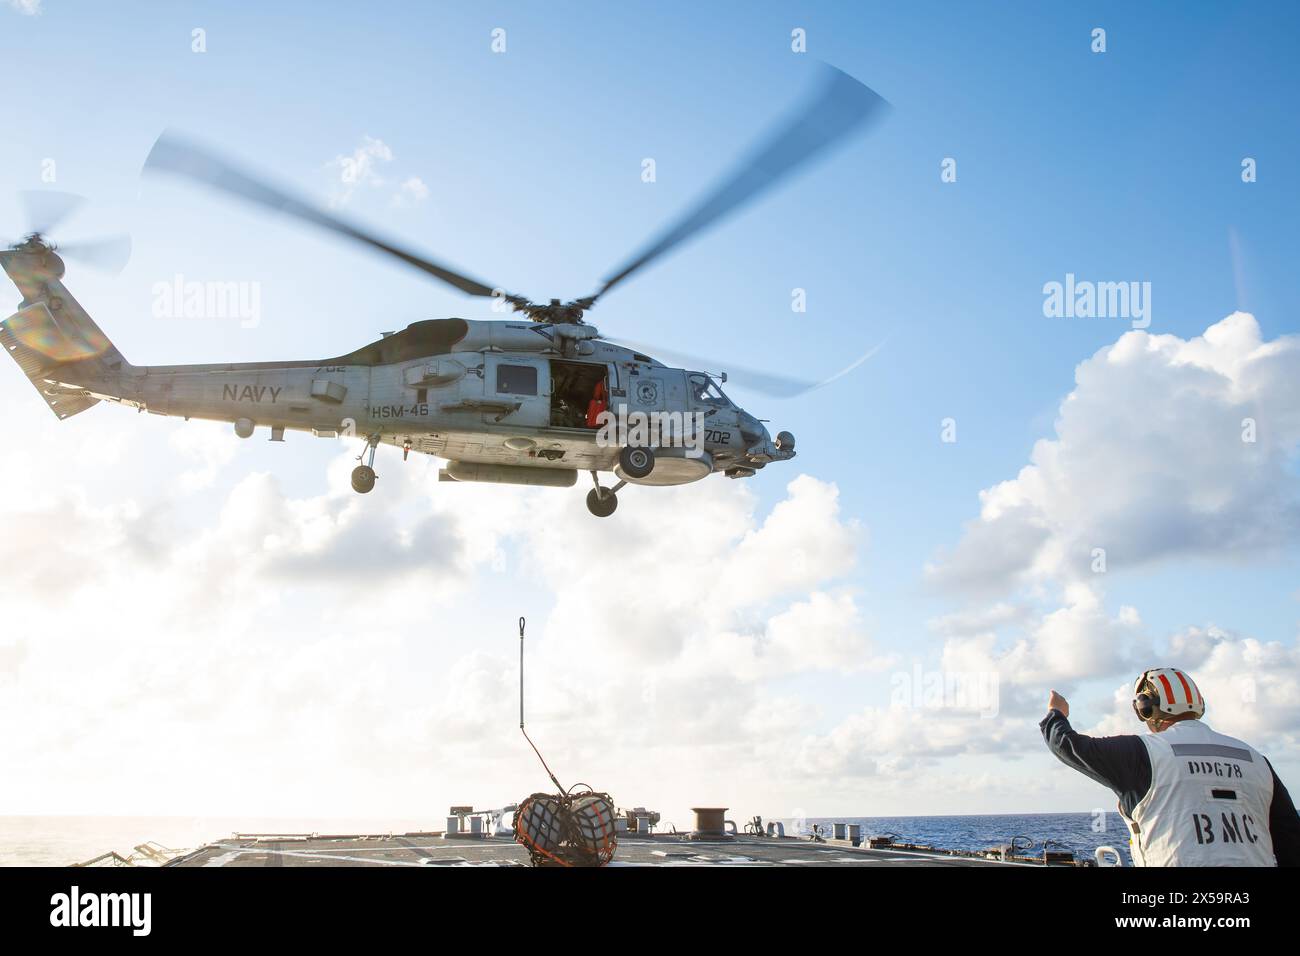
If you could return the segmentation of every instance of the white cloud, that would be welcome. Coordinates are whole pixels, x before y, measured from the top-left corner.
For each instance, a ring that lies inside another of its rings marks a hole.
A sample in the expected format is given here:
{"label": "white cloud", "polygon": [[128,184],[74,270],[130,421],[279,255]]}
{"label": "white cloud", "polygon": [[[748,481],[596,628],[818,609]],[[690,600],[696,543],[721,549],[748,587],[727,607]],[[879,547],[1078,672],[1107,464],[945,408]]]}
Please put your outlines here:
{"label": "white cloud", "polygon": [[[1039,801],[1030,760],[1049,761],[1036,731],[1047,686],[1120,686],[1114,730],[1136,730],[1126,701],[1133,673],[1169,658],[1192,671],[1210,699],[1212,723],[1278,756],[1296,750],[1297,651],[1207,627],[1153,642],[1136,608],[1106,608],[1101,576],[1082,575],[1066,560],[1074,518],[1126,533],[1125,510],[1061,500],[1052,483],[1126,467],[1114,456],[1137,453],[1159,427],[1113,426],[1111,363],[1147,362],[1149,415],[1176,414],[1164,391],[1190,374],[1211,409],[1245,393],[1260,415],[1263,468],[1286,452],[1285,381],[1266,367],[1290,358],[1289,347],[1240,341],[1235,366],[1220,354],[1243,330],[1232,320],[1204,346],[1158,336],[1130,357],[1101,353],[1084,364],[1050,454],[1014,480],[1019,507],[1040,524],[1049,547],[998,550],[1010,572],[987,581],[1005,593],[933,620],[930,667],[997,679],[998,710],[886,706],[890,672],[908,666],[880,649],[854,578],[866,535],[841,509],[836,485],[798,475],[771,508],[761,507],[749,484],[712,479],[679,489],[627,488],[614,519],[591,519],[574,491],[437,484],[435,460],[381,453],[380,487],[364,498],[349,491],[350,453],[330,461],[325,491],[309,493],[246,464],[255,451],[217,426],[177,424],[139,487],[137,455],[158,437],[134,421],[94,412],[57,427],[34,405],[0,455],[0,595],[8,624],[0,642],[0,725],[31,728],[0,740],[0,765],[9,775],[0,811],[398,816],[427,811],[435,822],[450,802],[501,803],[548,784],[517,731],[517,616],[529,617],[529,729],[564,782],[584,778],[624,802],[671,808],[746,800],[741,814],[812,805],[860,812],[867,792],[898,809],[1032,809]],[[1198,490],[1203,452],[1193,441],[1183,464],[1155,463]],[[1013,539],[1023,526],[992,502],[976,523]],[[1111,550],[1112,573],[1145,542],[1138,534]],[[1204,372],[1206,347],[1234,386]],[[988,773],[993,754],[1000,769],[1021,758],[1031,771]],[[1072,407],[1103,409],[1101,426]],[[1233,706],[1251,686],[1259,704]],[[1254,518],[1248,500],[1223,505]],[[1091,701],[1076,702],[1081,724]]]}
{"label": "white cloud", "polygon": [[430,194],[430,188],[418,176],[410,176],[402,182],[393,196],[391,201],[394,206],[404,207],[417,204],[426,200]]}
{"label": "white cloud", "polygon": [[[1253,316],[1235,312],[1192,340],[1132,331],[1078,366],[1075,388],[1060,405],[1055,438],[1039,441],[1018,476],[980,492],[981,510],[955,547],[927,569],[929,580],[943,589],[1005,594],[1023,585],[1091,579],[1096,549],[1104,549],[1107,572],[1175,558],[1259,559],[1292,544],[1300,530],[1300,499],[1288,467],[1300,443],[1300,336],[1285,336],[1265,343]],[[1255,442],[1242,441],[1245,419],[1255,422]]]}
{"label": "white cloud", "polygon": [[393,150],[382,140],[364,135],[358,146],[349,154],[339,154],[325,165],[335,178],[330,193],[329,205],[335,208],[347,205],[358,191],[382,190],[392,186],[389,201],[392,207],[410,207],[426,201],[430,194],[430,188],[419,176],[408,175],[394,186],[385,172],[395,160]]}
{"label": "white cloud", "polygon": [[918,771],[934,765],[940,759],[966,755],[1025,749],[1034,744],[1036,731],[1031,722],[1000,717],[983,717],[974,712],[945,709],[869,707],[837,724],[828,734],[807,738],[800,753],[800,765],[805,770],[823,777],[906,777],[905,786],[914,782]]}
{"label": "white cloud", "polygon": [[[1106,610],[1102,586],[1107,576],[1158,563],[1194,560],[1263,561],[1293,548],[1300,525],[1300,501],[1292,468],[1300,441],[1300,336],[1264,341],[1254,317],[1236,312],[1190,340],[1133,330],[1077,367],[1075,388],[1061,403],[1053,438],[1039,441],[1019,475],[980,492],[981,508],[957,544],[926,568],[927,581],[940,593],[977,603],[929,622],[944,639],[940,668],[997,674],[1004,714],[1037,720],[1048,688],[1070,691],[1118,680],[1111,711],[1095,728],[1108,734],[1140,731],[1129,706],[1133,677],[1146,668],[1167,662],[1192,671],[1210,703],[1209,721],[1219,729],[1294,755],[1300,726],[1300,648],[1236,637],[1218,627],[1190,627],[1164,641],[1151,640],[1137,607]],[[1104,573],[1098,573],[1098,551],[1104,548]]]}
{"label": "white cloud", "polygon": [[1055,684],[1065,688],[1095,677],[1129,670],[1142,660],[1150,644],[1142,636],[1140,619],[1134,608],[1123,608],[1113,617],[1105,610],[1100,592],[1086,584],[1072,584],[1066,588],[1063,606],[1040,615],[1024,627],[1022,635],[1008,649],[996,651],[993,633],[970,637],[951,637],[945,642],[942,656],[944,669],[963,671],[995,671],[1005,687],[1041,688]]}
{"label": "white cloud", "polygon": [[1178,666],[1193,677],[1206,703],[1206,721],[1216,730],[1245,740],[1271,757],[1293,756],[1300,748],[1300,647],[1236,635],[1219,627],[1191,628],[1172,636],[1161,659],[1152,658],[1115,689],[1112,712],[1096,725],[1099,733],[1132,733],[1139,729],[1131,708],[1132,686],[1135,675],[1149,666]]}
{"label": "white cloud", "polygon": [[193,463],[194,467],[180,474],[177,479],[181,491],[187,493],[210,487],[215,481],[218,474],[233,459],[240,440],[232,435],[228,426],[220,423],[195,421],[173,431],[168,438],[170,445],[183,457]]}
{"label": "white cloud", "polygon": [[337,177],[330,199],[331,206],[339,207],[347,204],[358,189],[363,187],[374,188],[382,187],[386,181],[379,171],[382,165],[392,162],[394,157],[391,148],[381,140],[363,134],[361,143],[349,154],[340,154],[328,163],[327,167],[335,172]]}
{"label": "white cloud", "polygon": [[[0,510],[6,636],[0,640],[0,724],[31,729],[0,739],[4,811],[333,815],[441,814],[451,802],[504,803],[546,783],[518,734],[515,618],[529,615],[529,728],[564,781],[580,775],[633,803],[686,806],[696,799],[735,799],[738,780],[755,795],[794,785],[787,764],[821,705],[776,685],[794,675],[870,675],[883,666],[845,577],[853,569],[862,531],[839,515],[836,487],[804,476],[790,482],[785,497],[768,512],[742,484],[713,480],[678,489],[628,488],[617,517],[605,522],[587,515],[580,492],[437,484],[435,460],[381,461],[381,483],[373,495],[358,497],[348,487],[351,454],[337,455],[322,494],[291,493],[282,478],[246,470],[239,457],[252,453],[218,428],[178,424],[169,441],[176,450],[138,495],[109,491],[74,459],[22,449],[3,453]],[[96,431],[130,436],[137,425],[104,417]],[[130,468],[129,449],[115,467]]]}
{"label": "white cloud", "polygon": [[928,622],[928,626],[937,633],[952,636],[968,635],[986,633],[1005,626],[1023,623],[1031,614],[1029,606],[1000,602],[984,608],[970,609],[933,618]]}
{"label": "white cloud", "polygon": [[32,16],[38,15],[42,12],[43,0],[7,0],[8,5],[22,14]]}
{"label": "white cloud", "polygon": [[[1047,689],[1056,686],[1071,699],[1074,727],[1093,735],[1144,733],[1131,708],[1133,678],[1148,666],[1175,665],[1192,674],[1207,703],[1206,721],[1218,731],[1246,740],[1275,762],[1292,761],[1300,754],[1300,647],[1235,635],[1217,627],[1189,628],[1154,645],[1135,632],[1142,625],[1130,607],[1108,618],[1094,593],[1073,590],[1066,606],[1028,624],[1023,638],[1000,650],[995,633],[947,639],[937,668],[925,675],[983,677],[995,688],[996,711],[988,711],[947,700],[934,703],[919,698],[853,713],[822,734],[809,735],[795,758],[800,772],[822,779],[830,790],[868,779],[877,799],[906,800],[909,793],[931,790],[964,759],[982,768],[993,755],[1001,762],[1047,760],[1037,724],[1045,710]],[[1069,691],[1099,676],[1114,681],[1108,704],[1097,710],[1091,695]],[[997,781],[986,781],[989,790],[969,794],[970,799],[984,799],[997,790]],[[1019,776],[1007,773],[1000,783],[1025,783]],[[1057,777],[1057,785],[1071,787],[1080,781]]]}

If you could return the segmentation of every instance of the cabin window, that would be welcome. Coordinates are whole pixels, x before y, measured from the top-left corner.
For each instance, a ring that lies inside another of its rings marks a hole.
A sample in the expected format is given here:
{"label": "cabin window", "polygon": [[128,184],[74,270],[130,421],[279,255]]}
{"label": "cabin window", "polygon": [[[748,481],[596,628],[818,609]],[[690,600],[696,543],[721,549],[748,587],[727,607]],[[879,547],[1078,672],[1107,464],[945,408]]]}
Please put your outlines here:
{"label": "cabin window", "polygon": [[533,366],[500,364],[497,368],[497,393],[536,396],[538,388],[538,375],[537,368]]}

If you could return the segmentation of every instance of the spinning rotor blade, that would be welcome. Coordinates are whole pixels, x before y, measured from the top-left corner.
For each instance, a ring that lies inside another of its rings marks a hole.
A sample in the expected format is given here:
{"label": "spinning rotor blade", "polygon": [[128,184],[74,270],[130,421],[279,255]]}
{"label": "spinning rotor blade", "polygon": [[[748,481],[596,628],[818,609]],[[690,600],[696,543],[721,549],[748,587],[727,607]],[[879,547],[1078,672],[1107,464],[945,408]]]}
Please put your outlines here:
{"label": "spinning rotor blade", "polygon": [[280,212],[357,241],[394,257],[470,295],[489,297],[494,294],[494,288],[380,239],[310,204],[267,184],[240,170],[199,147],[186,142],[169,130],[159,137],[145,163],[144,170],[150,172],[166,172],[193,180],[217,190],[274,211]]}
{"label": "spinning rotor blade", "polygon": [[73,259],[101,270],[114,274],[120,273],[129,261],[132,249],[132,240],[127,234],[103,239],[68,243],[59,243],[56,248],[60,256]]}
{"label": "spinning rotor blade", "polygon": [[726,177],[690,211],[605,281],[600,291],[582,302],[588,306],[610,289],[676,246],[728,216],[776,185],[819,154],[829,149],[867,121],[880,118],[888,109],[888,102],[861,82],[833,67],[825,66],[826,77],[819,91],[776,128]]}
{"label": "spinning rotor blade", "polygon": [[847,366],[830,377],[817,381],[792,378],[716,360],[660,349],[622,339],[603,338],[607,341],[667,361],[692,371],[725,370],[728,376],[727,385],[773,397],[785,399],[794,398],[823,387],[852,372],[876,354],[884,344],[874,346]]}
{"label": "spinning rotor blade", "polygon": [[20,191],[19,196],[25,210],[29,233],[44,235],[49,234],[86,202],[84,197],[66,192],[49,190]]}
{"label": "spinning rotor blade", "polygon": [[[87,202],[84,196],[53,190],[20,191],[19,197],[28,221],[28,238],[35,238],[49,247],[48,235]],[[58,244],[54,246],[61,256],[80,261],[99,269],[115,274],[121,272],[129,260],[132,246],[130,236],[123,235],[97,240]]]}

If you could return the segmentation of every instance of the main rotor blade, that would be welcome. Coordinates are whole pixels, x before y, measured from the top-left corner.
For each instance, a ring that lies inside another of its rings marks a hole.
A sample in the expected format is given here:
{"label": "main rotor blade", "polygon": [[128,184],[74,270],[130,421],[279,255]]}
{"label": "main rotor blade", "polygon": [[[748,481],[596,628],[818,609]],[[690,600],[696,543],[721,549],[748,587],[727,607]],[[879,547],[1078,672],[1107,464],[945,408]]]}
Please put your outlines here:
{"label": "main rotor blade", "polygon": [[868,121],[882,117],[889,105],[880,95],[849,75],[833,67],[825,66],[826,76],[818,92],[802,105],[752,150],[741,163],[683,217],[604,282],[602,288],[590,298],[592,302],[634,273],[696,234],[705,230],[773,187],[816,156],[826,151]]}
{"label": "main rotor blade", "polygon": [[748,368],[731,363],[658,348],[622,339],[613,339],[603,336],[604,340],[677,365],[691,371],[724,371],[728,374],[727,385],[782,399],[794,398],[823,387],[849,374],[872,357],[883,347],[883,343],[872,347],[847,366],[829,377],[816,381],[788,377],[765,371]]}
{"label": "main rotor blade", "polygon": [[18,193],[26,214],[29,232],[47,236],[86,202],[84,197],[67,192],[51,190],[29,190]]}
{"label": "main rotor blade", "polygon": [[57,251],[60,256],[74,259],[113,274],[120,273],[129,261],[132,249],[132,240],[127,234],[103,239],[58,244]]}
{"label": "main rotor blade", "polygon": [[493,287],[387,242],[316,207],[260,180],[169,131],[165,131],[156,142],[143,168],[148,172],[165,172],[184,177],[265,208],[294,217],[328,231],[342,235],[396,258],[470,295],[489,297],[496,291]]}

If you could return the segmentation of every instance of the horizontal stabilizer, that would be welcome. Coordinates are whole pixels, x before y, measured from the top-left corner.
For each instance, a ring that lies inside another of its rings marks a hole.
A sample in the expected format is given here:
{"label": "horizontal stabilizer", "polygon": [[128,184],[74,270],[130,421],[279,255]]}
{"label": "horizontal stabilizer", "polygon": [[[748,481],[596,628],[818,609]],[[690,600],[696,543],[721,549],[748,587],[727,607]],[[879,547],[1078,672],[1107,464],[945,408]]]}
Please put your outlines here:
{"label": "horizontal stabilizer", "polygon": [[87,395],[83,390],[67,386],[47,377],[47,373],[70,360],[75,361],[89,357],[85,341],[67,336],[56,323],[44,302],[26,307],[0,323],[0,345],[15,361],[57,417],[64,420],[97,404],[99,400]]}

